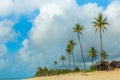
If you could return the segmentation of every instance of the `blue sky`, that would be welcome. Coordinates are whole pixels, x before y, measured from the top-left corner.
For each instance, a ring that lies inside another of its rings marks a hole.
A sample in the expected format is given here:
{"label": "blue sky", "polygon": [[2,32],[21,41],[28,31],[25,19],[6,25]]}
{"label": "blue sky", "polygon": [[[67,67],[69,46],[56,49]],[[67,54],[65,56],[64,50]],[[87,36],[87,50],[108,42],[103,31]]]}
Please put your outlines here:
{"label": "blue sky", "polygon": [[[94,29],[92,24],[93,18],[97,16],[99,12],[101,12],[107,17],[110,24],[110,25],[107,32],[105,32],[103,38],[104,38],[103,45],[104,43],[104,48],[109,54],[110,55],[109,60],[116,59],[114,60],[119,60],[120,58],[118,57],[120,50],[120,38],[116,36],[120,34],[119,28],[120,22],[119,24],[120,18],[120,8],[119,10],[120,4],[119,6],[120,2],[119,0],[76,0],[78,1],[72,0],[62,0],[58,1],[54,0],[48,1],[50,0],[36,0],[38,1],[30,0],[0,0],[0,13],[0,26],[0,78],[7,77],[30,77],[34,75],[37,66],[47,66],[51,68],[54,67],[53,63],[54,59],[59,61],[59,56],[62,54],[66,55],[65,49],[67,42],[71,39],[75,40],[77,44],[77,42],[78,42],[76,34],[72,34],[72,29],[76,23],[80,23],[86,27],[85,32],[84,30],[84,35],[82,38],[83,47],[87,65],[89,65],[90,61],[90,60],[87,56],[88,51],[90,47],[91,46],[95,46],[99,51],[99,35],[97,32],[95,35]],[[78,66],[82,67],[82,61],[80,57],[79,56],[79,51],[78,46],[80,45],[76,45],[75,50],[74,50],[76,54],[76,61]],[[66,63],[68,62],[67,60]]]}

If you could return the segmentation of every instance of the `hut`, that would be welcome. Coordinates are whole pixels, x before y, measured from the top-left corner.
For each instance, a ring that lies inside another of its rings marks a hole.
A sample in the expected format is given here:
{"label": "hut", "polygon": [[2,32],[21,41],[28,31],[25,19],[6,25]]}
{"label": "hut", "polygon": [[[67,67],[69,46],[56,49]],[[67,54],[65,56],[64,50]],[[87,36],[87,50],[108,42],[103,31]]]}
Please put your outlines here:
{"label": "hut", "polygon": [[106,70],[108,71],[110,69],[109,62],[107,61],[101,61],[103,62],[99,61],[97,63],[96,61],[97,70],[99,71],[103,70],[101,71]]}
{"label": "hut", "polygon": [[112,61],[111,63],[110,61],[110,66],[115,69],[116,68],[120,68],[120,61]]}
{"label": "hut", "polygon": [[96,63],[97,69],[98,71],[107,70],[107,71],[110,70],[114,70],[116,68],[120,68],[120,61],[113,61],[109,63],[108,61],[101,61],[103,62],[99,61],[97,62]]}

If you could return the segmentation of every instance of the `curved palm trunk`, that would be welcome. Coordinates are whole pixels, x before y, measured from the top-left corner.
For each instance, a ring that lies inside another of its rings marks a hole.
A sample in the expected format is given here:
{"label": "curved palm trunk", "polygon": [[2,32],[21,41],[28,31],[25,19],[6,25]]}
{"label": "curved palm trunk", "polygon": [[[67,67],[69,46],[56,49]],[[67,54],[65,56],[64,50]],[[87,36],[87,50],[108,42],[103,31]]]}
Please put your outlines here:
{"label": "curved palm trunk", "polygon": [[65,63],[63,60],[63,64],[64,68],[66,68]]}
{"label": "curved palm trunk", "polygon": [[84,64],[84,68],[86,71],[85,59],[84,58],[82,46],[79,33],[78,34],[79,44],[80,46],[82,58]]}
{"label": "curved palm trunk", "polygon": [[69,70],[70,68],[70,53],[69,55]]}
{"label": "curved palm trunk", "polygon": [[66,70],[67,68],[65,62],[66,61],[63,61],[63,65]]}
{"label": "curved palm trunk", "polygon": [[72,51],[73,59],[73,65],[75,68],[75,60],[74,53]]}
{"label": "curved palm trunk", "polygon": [[103,61],[102,58],[102,49],[103,51],[102,46],[102,32],[100,28],[100,45],[101,51],[100,51],[101,63]]}
{"label": "curved palm trunk", "polygon": [[64,61],[62,59],[62,66],[64,66]]}

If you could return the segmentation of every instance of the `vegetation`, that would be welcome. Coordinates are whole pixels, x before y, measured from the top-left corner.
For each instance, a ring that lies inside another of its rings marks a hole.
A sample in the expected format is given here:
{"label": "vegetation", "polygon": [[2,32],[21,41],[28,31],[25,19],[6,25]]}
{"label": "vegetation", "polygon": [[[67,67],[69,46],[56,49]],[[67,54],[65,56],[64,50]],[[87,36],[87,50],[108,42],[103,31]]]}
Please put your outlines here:
{"label": "vegetation", "polygon": [[69,70],[70,68],[70,57],[72,50],[71,49],[71,45],[69,44],[67,44],[66,51],[67,55],[68,53],[69,59]]}
{"label": "vegetation", "polygon": [[64,55],[61,55],[60,60],[62,61],[62,65],[64,65],[64,62],[66,58]]}
{"label": "vegetation", "polygon": [[95,29],[96,27],[95,31],[97,32],[99,29],[100,33],[100,48],[101,48],[100,52],[101,58],[101,63],[102,61],[102,53],[103,49],[102,42],[102,31],[105,32],[103,31],[108,29],[104,26],[108,25],[107,18],[108,17],[103,18],[103,16],[100,12],[97,18],[96,17],[94,22],[93,22]]}
{"label": "vegetation", "polygon": [[78,23],[78,25],[77,23],[73,29],[74,32],[78,34],[78,39],[81,51],[82,59],[84,64],[84,68],[86,71],[85,59],[84,58],[82,46],[81,39],[80,35],[82,35],[82,32],[85,28]]}
{"label": "vegetation", "polygon": [[94,59],[96,59],[98,51],[94,48],[96,47],[91,47],[90,52],[89,50],[88,56],[91,57],[92,61],[92,64],[94,64]]}
{"label": "vegetation", "polygon": [[103,50],[101,55],[103,60],[103,61],[107,59],[109,55],[106,53],[107,52]]}
{"label": "vegetation", "polygon": [[96,71],[97,70],[97,66],[93,64],[91,66],[90,64],[90,69],[88,70],[92,71]]}
{"label": "vegetation", "polygon": [[[68,56],[68,64],[69,62],[68,66],[65,62],[66,60],[66,55],[65,57],[63,53],[60,57],[60,61],[62,62],[62,67],[60,69],[56,68],[52,69],[48,69],[47,67],[41,68],[42,67],[38,67],[35,75],[36,77],[43,76],[57,75],[62,74],[73,72],[77,72],[82,71],[89,72],[101,69],[102,70],[104,70],[110,68],[108,64],[110,63],[107,61],[105,60],[108,58],[108,54],[103,50],[102,41],[102,31],[105,32],[103,31],[108,29],[104,26],[108,25],[107,18],[108,17],[103,18],[103,15],[100,13],[93,23],[95,28],[97,29],[95,29],[96,33],[99,29],[100,34],[100,55],[101,61],[96,62],[96,64],[94,63],[96,58],[98,57],[96,56],[100,56],[96,53],[98,53],[97,49],[95,47],[91,47],[88,53],[88,57],[90,57],[92,61],[92,64],[88,67],[90,68],[86,69],[85,59],[84,57],[86,56],[84,56],[82,44],[81,39],[82,31],[85,29],[81,24],[77,23],[73,29],[73,32],[76,33],[77,33],[77,34],[79,45],[80,52],[83,63],[84,70],[80,70],[80,68],[78,67],[76,67],[75,60],[74,48],[76,44],[74,40],[69,40],[65,50]],[[114,67],[118,66],[118,62],[117,61],[113,61],[112,63],[111,61],[110,65]],[[73,58],[73,66],[75,67],[71,68],[71,55]],[[56,61],[54,61],[55,68],[57,64],[58,66],[58,62]],[[68,67],[69,68],[64,68],[63,70],[63,66],[64,66],[67,65]]]}
{"label": "vegetation", "polygon": [[75,59],[73,51],[74,47],[76,44],[74,41],[75,40],[70,40],[69,43],[71,45],[70,50],[71,48],[71,53],[73,57],[73,65],[75,68]]}
{"label": "vegetation", "polygon": [[48,69],[47,67],[41,68],[40,66],[37,70],[36,75],[35,73],[35,77],[45,76],[56,75],[69,73],[73,72],[77,72],[81,70],[77,67],[76,66],[73,70],[69,69]]}
{"label": "vegetation", "polygon": [[54,61],[55,68],[57,67],[55,66],[59,63],[56,61]]}

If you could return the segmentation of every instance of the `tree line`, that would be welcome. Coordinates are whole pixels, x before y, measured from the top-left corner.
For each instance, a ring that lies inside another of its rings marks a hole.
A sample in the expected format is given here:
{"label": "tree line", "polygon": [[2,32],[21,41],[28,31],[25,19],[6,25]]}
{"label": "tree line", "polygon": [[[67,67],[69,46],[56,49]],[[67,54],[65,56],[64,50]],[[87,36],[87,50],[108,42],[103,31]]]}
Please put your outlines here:
{"label": "tree line", "polygon": [[[82,69],[78,69],[80,68],[76,66],[75,56],[74,51],[75,46],[77,43],[73,40],[69,40],[65,50],[68,57],[68,68],[62,69],[58,69],[56,66],[58,65],[58,61],[54,60],[56,61],[53,62],[55,66],[55,69],[49,69],[46,67],[43,68],[39,67],[38,66],[37,71],[35,75],[36,77],[50,75],[55,75],[67,73],[73,72],[77,72],[81,70]],[[88,52],[88,57],[92,58],[91,59],[91,61],[92,65],[91,65],[89,70],[88,71],[91,70],[89,71],[93,70],[92,71],[96,69],[95,63],[94,63],[96,58],[98,57],[96,56],[100,56],[100,62],[104,62],[108,57],[109,56],[106,51],[103,50],[102,40],[102,36],[104,31],[107,30],[106,26],[109,25],[108,20],[107,22],[107,17],[103,17],[103,14],[101,13],[99,13],[98,17],[94,18],[94,21],[92,23],[95,29],[95,32],[98,32],[99,30],[100,38],[100,51],[99,51],[93,46],[91,46],[89,51]],[[83,63],[84,71],[87,71],[86,68],[86,63],[83,49],[81,39],[81,35],[83,35],[83,32],[85,29],[86,28],[79,23],[77,23],[73,28],[73,32],[77,34],[79,47],[80,53],[79,51],[80,55],[80,59],[81,58]],[[66,63],[65,64],[66,59],[66,55],[65,57],[63,53],[59,58],[62,64],[62,67],[65,67]],[[72,70],[71,67],[71,57],[72,55],[73,64],[74,68]]]}
{"label": "tree line", "polygon": [[[105,61],[108,57],[109,56],[106,51],[103,50],[103,46],[102,41],[103,43],[102,39],[103,41],[102,36],[104,31],[107,30],[106,26],[109,25],[108,20],[107,22],[107,17],[103,17],[103,14],[101,13],[99,13],[98,17],[94,18],[94,21],[92,23],[95,29],[95,32],[98,32],[99,30],[100,38],[100,51],[99,51],[93,46],[92,45],[88,53],[88,57],[90,57],[92,61],[92,64],[94,64],[94,60],[95,60],[97,56],[100,56],[100,60],[101,62]],[[80,51],[80,55],[82,59],[84,70],[86,70],[86,64],[84,56],[84,53],[81,40],[81,35],[83,35],[83,30],[85,30],[85,27],[83,26],[79,23],[77,23],[73,28],[73,32],[76,33],[77,33],[78,40],[79,44]],[[74,54],[75,56],[73,49],[74,51],[74,47],[76,44],[74,40],[69,40],[67,46],[66,44],[66,48],[65,50],[68,56],[68,60],[69,64],[68,65],[70,70],[71,64],[70,59],[71,61],[71,55],[73,58],[73,66],[76,67],[75,62],[75,58]],[[66,57],[62,54],[60,57],[61,62],[62,60],[62,64],[63,66],[66,59]],[[56,61],[54,61],[54,64],[56,65],[59,63]]]}

